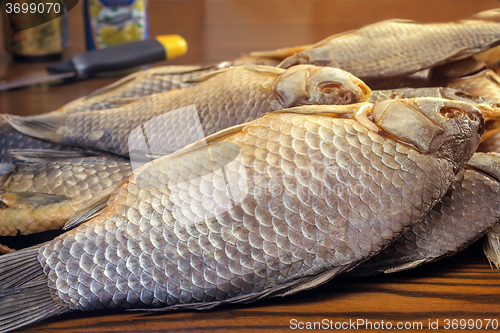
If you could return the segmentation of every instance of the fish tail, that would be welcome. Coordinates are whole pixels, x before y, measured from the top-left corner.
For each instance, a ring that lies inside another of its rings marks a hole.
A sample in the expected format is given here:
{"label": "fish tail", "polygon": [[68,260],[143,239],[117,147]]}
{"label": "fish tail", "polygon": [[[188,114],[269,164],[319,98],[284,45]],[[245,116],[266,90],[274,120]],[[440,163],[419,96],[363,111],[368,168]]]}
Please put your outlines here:
{"label": "fish tail", "polygon": [[62,126],[64,126],[68,114],[57,114],[53,115],[31,116],[26,117],[9,115],[4,115],[3,118],[8,124],[18,131],[26,135],[55,142],[59,142],[60,136],[56,131]]}
{"label": "fish tail", "polygon": [[11,331],[38,321],[70,311],[67,307],[55,301],[49,288],[47,278],[43,271],[43,268],[38,260],[38,251],[41,245],[22,250],[9,254],[0,256],[0,333]]}

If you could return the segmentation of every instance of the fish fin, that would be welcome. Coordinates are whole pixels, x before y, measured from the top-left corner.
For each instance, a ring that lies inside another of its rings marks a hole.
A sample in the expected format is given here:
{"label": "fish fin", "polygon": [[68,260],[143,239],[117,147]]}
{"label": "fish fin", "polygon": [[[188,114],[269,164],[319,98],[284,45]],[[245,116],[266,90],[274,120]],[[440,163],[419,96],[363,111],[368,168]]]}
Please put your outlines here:
{"label": "fish fin", "polygon": [[483,245],[483,250],[489,262],[491,267],[495,266],[498,269],[500,269],[500,225],[497,225],[490,230],[486,235]]}
{"label": "fish fin", "polygon": [[0,184],[4,182],[7,177],[15,170],[15,165],[8,163],[0,163]]}
{"label": "fish fin", "polygon": [[6,255],[0,256],[0,332],[8,332],[41,320],[67,312],[71,310],[55,301],[49,288],[47,278],[43,271],[43,267],[38,260],[38,253],[40,248],[43,244],[33,247],[21,250]]}
{"label": "fish fin", "polygon": [[260,51],[252,52],[251,51],[250,56],[254,57],[263,58],[271,58],[275,59],[282,60],[299,52],[312,48],[314,44],[309,44],[311,45],[305,45],[301,46],[291,47],[280,48],[275,50],[265,51]]}
{"label": "fish fin", "polygon": [[211,69],[215,70],[225,68],[231,66],[231,62],[225,61],[218,63],[212,63],[200,65],[184,65],[166,66],[150,69],[152,75],[158,76],[165,75],[172,75],[192,73],[199,71],[203,71]]}
{"label": "fish fin", "polygon": [[137,72],[132,74],[131,74],[113,83],[98,89],[94,91],[85,97],[84,96],[84,100],[87,100],[93,97],[103,94],[107,93],[118,88],[119,87],[129,83],[131,83],[129,82],[138,78],[136,77],[143,74],[143,72]]}
{"label": "fish fin", "polygon": [[0,244],[0,254],[6,254],[11,253],[15,251],[16,250],[2,244]]}
{"label": "fish fin", "polygon": [[52,162],[56,160],[67,160],[79,158],[90,157],[105,156],[101,153],[93,151],[79,150],[65,151],[61,151],[49,149],[10,149],[9,152],[13,157],[19,160],[27,161],[32,162],[38,162],[43,163]]}
{"label": "fish fin", "polygon": [[426,259],[421,259],[405,263],[400,265],[385,269],[381,270],[384,273],[393,273],[415,268],[421,265],[431,261],[432,260]]}
{"label": "fish fin", "polygon": [[20,116],[4,115],[4,120],[6,121],[14,128],[18,131],[26,135],[38,138],[57,142],[61,136],[56,133],[57,129],[64,124],[66,119],[70,115],[66,114],[55,114],[53,115],[24,117]]}
{"label": "fish fin", "polygon": [[[46,278],[42,268],[37,258],[39,249],[44,244],[38,244],[38,245],[17,251],[7,255],[0,256],[0,291],[2,290],[19,287],[26,283],[34,280],[38,280]],[[33,272],[28,274],[22,274],[26,272]]]}
{"label": "fish fin", "polygon": [[357,111],[362,107],[368,106],[373,107],[372,103],[364,102],[360,103],[345,105],[306,105],[298,106],[286,109],[269,112],[272,113],[294,113],[308,115],[333,114],[354,116]]}
{"label": "fish fin", "polygon": [[474,14],[467,19],[471,20],[480,20],[493,21],[500,22],[500,9],[496,8],[484,11]]}
{"label": "fish fin", "polygon": [[281,293],[275,295],[273,296],[280,297],[284,297],[302,291],[311,289],[319,286],[329,281],[338,275],[342,272],[350,269],[351,266],[339,266],[315,276],[306,278],[295,286],[288,289]]}
{"label": "fish fin", "polygon": [[106,102],[108,109],[112,109],[119,108],[137,101],[138,100],[142,98],[143,97],[130,97],[126,98],[120,98],[110,99],[110,100]]}
{"label": "fish fin", "polygon": [[108,200],[111,195],[117,187],[123,184],[123,182],[119,183],[111,186],[101,191],[94,196],[88,201],[82,204],[80,208],[71,216],[64,226],[62,230],[67,230],[75,227],[85,222],[98,215],[107,205]]}
{"label": "fish fin", "polygon": [[250,70],[261,73],[273,75],[280,75],[284,73],[285,71],[284,69],[272,66],[263,65],[247,64],[243,66]]}
{"label": "fish fin", "polygon": [[165,311],[171,311],[183,309],[204,310],[210,309],[223,304],[245,304],[257,301],[261,299],[273,297],[282,297],[297,293],[298,292],[314,288],[329,281],[344,271],[352,267],[352,265],[345,265],[336,267],[313,276],[300,278],[282,285],[280,285],[255,293],[242,295],[221,301],[203,303],[179,304],[162,308],[136,309],[130,309],[127,311],[146,311],[150,312]]}
{"label": "fish fin", "polygon": [[222,74],[228,71],[234,69],[231,67],[227,68],[225,68],[219,69],[213,72],[208,73],[192,79],[184,81],[187,83],[200,83],[208,80],[220,74]]}
{"label": "fish fin", "polygon": [[240,132],[247,124],[239,124],[222,130],[208,136],[199,140],[192,144],[193,148],[201,145],[210,143],[214,142],[234,133]]}
{"label": "fish fin", "polygon": [[50,194],[41,193],[33,192],[6,192],[0,194],[0,209],[4,209],[8,207],[33,206],[34,207],[40,205],[45,205],[71,199],[66,196],[61,196]]}

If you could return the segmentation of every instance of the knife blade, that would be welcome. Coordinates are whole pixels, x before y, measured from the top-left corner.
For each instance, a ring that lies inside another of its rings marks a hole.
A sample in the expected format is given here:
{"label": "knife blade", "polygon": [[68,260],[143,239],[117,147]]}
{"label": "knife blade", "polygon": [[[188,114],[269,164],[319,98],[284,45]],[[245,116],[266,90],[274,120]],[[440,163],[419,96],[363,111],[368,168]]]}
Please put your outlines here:
{"label": "knife blade", "polygon": [[187,43],[184,38],[178,35],[162,35],[149,40],[118,45],[77,55],[70,59],[62,61],[47,67],[47,72],[36,73],[25,76],[9,81],[0,81],[0,91],[24,87],[41,83],[61,80],[69,78],[79,80],[85,79],[99,73],[114,71],[125,69],[180,56],[187,52]]}

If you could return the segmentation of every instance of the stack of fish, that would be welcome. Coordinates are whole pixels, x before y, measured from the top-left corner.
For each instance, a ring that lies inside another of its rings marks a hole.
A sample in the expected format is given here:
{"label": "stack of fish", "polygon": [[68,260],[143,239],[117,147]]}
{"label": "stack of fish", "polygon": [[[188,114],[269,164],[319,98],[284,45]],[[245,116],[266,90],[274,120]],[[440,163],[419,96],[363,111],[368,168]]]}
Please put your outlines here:
{"label": "stack of fish", "polygon": [[[12,236],[62,228],[70,230],[48,242],[0,256],[0,332],[6,332],[61,313],[109,308],[137,308],[151,310],[205,309],[228,303],[246,303],[267,297],[284,296],[319,286],[340,274],[367,275],[407,269],[454,254],[489,232],[488,256],[497,263],[500,245],[494,229],[500,218],[500,154],[475,153],[482,139],[487,152],[500,128],[496,74],[481,62],[489,57],[474,55],[500,44],[500,10],[492,10],[458,22],[427,24],[397,20],[385,21],[331,37],[314,45],[256,53],[250,57],[214,65],[158,68],[135,74],[46,115],[26,117],[3,116],[0,174],[0,235]],[[483,83],[493,87],[483,95]]]}

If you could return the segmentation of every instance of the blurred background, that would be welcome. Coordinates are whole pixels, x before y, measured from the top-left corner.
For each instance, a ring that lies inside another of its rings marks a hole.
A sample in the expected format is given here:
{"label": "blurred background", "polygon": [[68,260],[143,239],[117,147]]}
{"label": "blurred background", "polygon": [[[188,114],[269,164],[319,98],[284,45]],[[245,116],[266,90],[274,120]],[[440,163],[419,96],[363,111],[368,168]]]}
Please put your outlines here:
{"label": "blurred background", "polygon": [[[328,36],[382,20],[393,18],[409,19],[425,22],[447,21],[465,18],[474,13],[499,6],[499,1],[487,0],[411,0],[407,1],[393,0],[361,0],[353,1],[331,0],[147,0],[149,18],[150,38],[165,34],[179,34],[188,41],[188,53],[181,57],[152,65],[204,63],[231,59],[252,51],[315,43]],[[28,115],[51,111],[76,98],[86,95],[96,89],[117,80],[116,77],[94,79],[76,83],[51,87],[41,86],[0,93],[0,113],[23,114]],[[84,23],[83,0],[67,14],[70,46],[63,53],[64,59],[86,51]],[[48,63],[29,64],[12,62],[11,57],[2,46],[0,50],[0,80],[9,80],[37,70],[43,70]]]}

